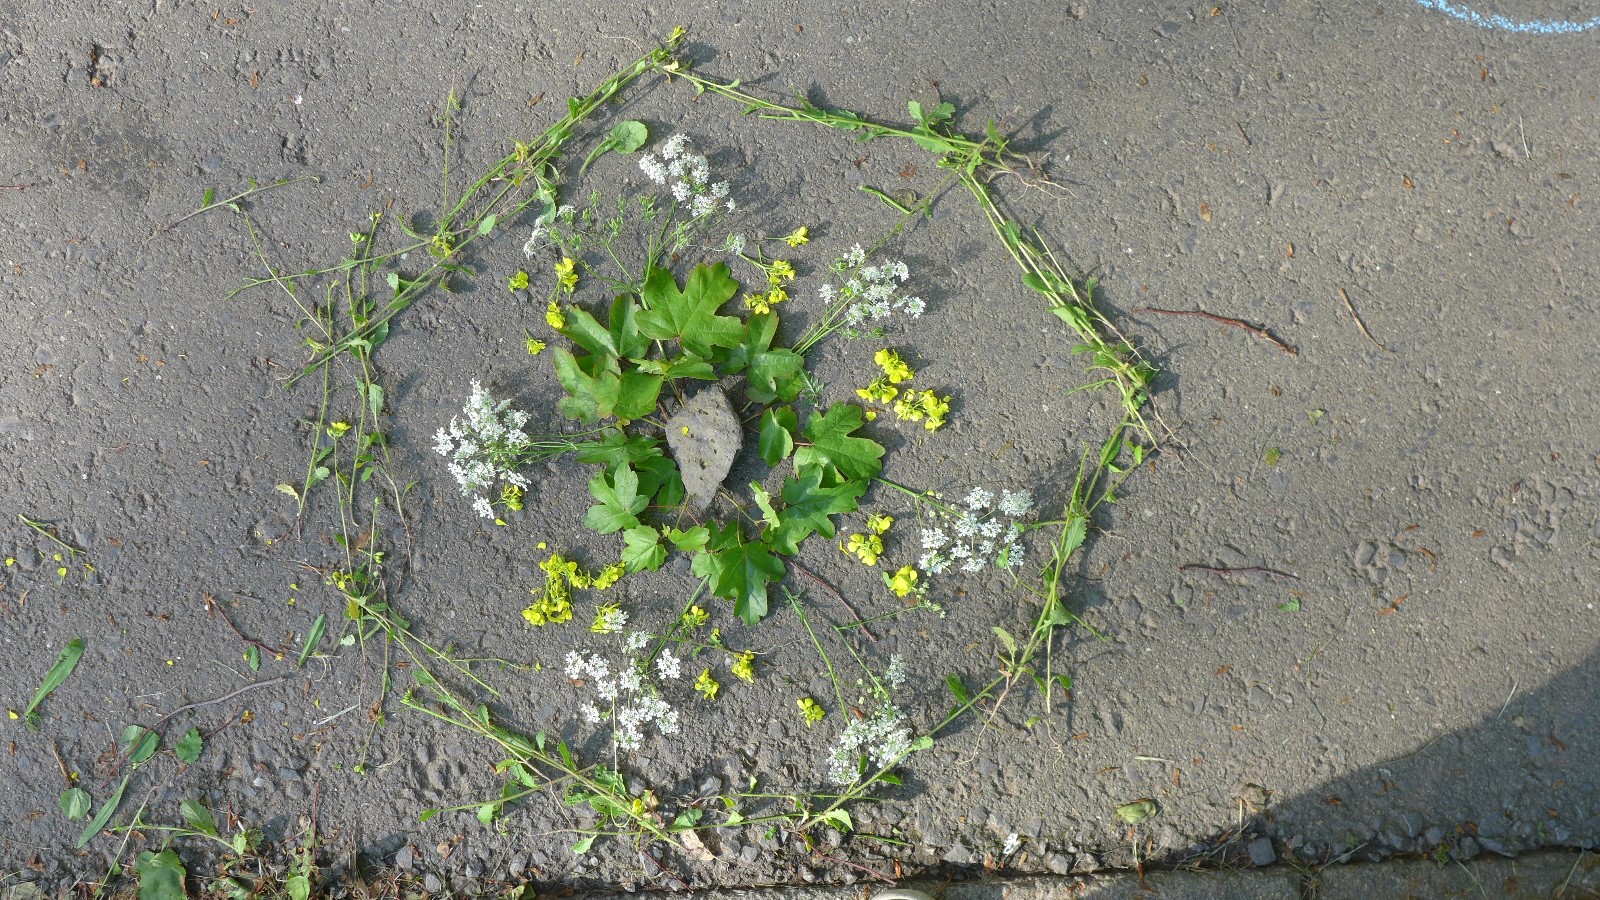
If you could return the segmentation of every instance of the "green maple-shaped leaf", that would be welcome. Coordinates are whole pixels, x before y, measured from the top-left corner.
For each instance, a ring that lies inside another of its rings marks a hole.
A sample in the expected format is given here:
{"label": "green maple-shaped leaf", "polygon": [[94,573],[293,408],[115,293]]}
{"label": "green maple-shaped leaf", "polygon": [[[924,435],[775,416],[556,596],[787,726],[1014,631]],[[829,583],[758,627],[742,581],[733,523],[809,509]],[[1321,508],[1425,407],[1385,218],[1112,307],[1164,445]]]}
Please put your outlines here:
{"label": "green maple-shaped leaf", "polygon": [[823,471],[820,467],[812,466],[800,470],[798,477],[786,479],[780,494],[786,505],[778,514],[779,526],[766,532],[765,541],[777,552],[788,555],[798,553],[798,544],[815,532],[831,539],[837,531],[829,516],[854,511],[867,486],[867,481],[846,481],[831,487],[822,487]]}
{"label": "green maple-shaped leaf", "polygon": [[797,472],[815,466],[831,466],[843,479],[867,481],[881,473],[884,447],[869,439],[851,436],[863,423],[863,412],[857,405],[840,403],[833,405],[822,415],[811,414],[804,430],[804,436],[811,442],[810,446],[797,448],[795,452],[795,464]]}
{"label": "green maple-shaped leaf", "polygon": [[627,529],[623,534],[625,545],[620,559],[628,572],[659,569],[666,559],[666,548],[660,543],[659,534],[655,528],[645,525],[641,525]]}
{"label": "green maple-shaped leaf", "polygon": [[725,369],[732,375],[744,370],[747,380],[746,393],[750,400],[759,403],[770,403],[778,399],[789,401],[797,397],[801,387],[800,375],[804,372],[804,358],[793,350],[782,348],[772,349],[771,345],[776,335],[778,323],[776,314],[755,314],[750,317],[741,343],[731,350]]}
{"label": "green maple-shaped leaf", "polygon": [[625,465],[617,468],[613,477],[602,471],[590,480],[588,487],[590,493],[599,503],[587,510],[584,520],[585,525],[598,533],[605,534],[639,526],[637,514],[645,508],[649,498],[639,493],[639,478],[631,467]]}
{"label": "green maple-shaped leaf", "polygon": [[798,430],[798,421],[793,409],[789,407],[771,407],[764,411],[760,421],[758,444],[759,455],[769,467],[775,466],[793,452],[794,446],[793,436]]}
{"label": "green maple-shaped leaf", "polygon": [[768,613],[768,584],[782,580],[786,573],[786,565],[761,543],[744,543],[734,522],[727,525],[713,528],[707,548],[696,556],[692,566],[693,573],[709,580],[713,594],[735,602],[734,612],[746,623],[753,625]]}
{"label": "green maple-shaped leaf", "polygon": [[716,311],[738,291],[739,283],[731,277],[726,263],[718,263],[714,266],[699,265],[691,273],[684,287],[680,290],[671,272],[660,268],[651,268],[641,294],[647,309],[637,314],[639,333],[653,340],[679,340],[685,349],[702,357],[712,357],[715,348],[732,348],[741,345],[746,328],[738,318],[717,315]]}
{"label": "green maple-shaped leaf", "polygon": [[615,370],[614,357],[612,369],[597,369],[602,357],[589,355],[580,359],[566,349],[557,347],[551,350],[558,380],[568,395],[560,399],[558,406],[563,414],[587,424],[591,424],[610,414],[616,403],[621,384],[619,371]]}

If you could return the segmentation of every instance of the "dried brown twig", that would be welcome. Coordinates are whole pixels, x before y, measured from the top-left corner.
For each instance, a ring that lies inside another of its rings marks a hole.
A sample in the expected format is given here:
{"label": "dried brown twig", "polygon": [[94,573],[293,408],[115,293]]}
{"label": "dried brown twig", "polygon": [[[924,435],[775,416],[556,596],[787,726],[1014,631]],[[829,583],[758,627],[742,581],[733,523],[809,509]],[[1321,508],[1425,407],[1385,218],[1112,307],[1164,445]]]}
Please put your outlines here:
{"label": "dried brown twig", "polygon": [[1131,313],[1146,312],[1168,315],[1196,317],[1242,329],[1257,337],[1267,341],[1286,354],[1297,357],[1297,350],[1279,339],[1268,330],[1251,324],[1240,319],[1226,317],[1199,310],[1172,310],[1148,307],[1135,307]]}

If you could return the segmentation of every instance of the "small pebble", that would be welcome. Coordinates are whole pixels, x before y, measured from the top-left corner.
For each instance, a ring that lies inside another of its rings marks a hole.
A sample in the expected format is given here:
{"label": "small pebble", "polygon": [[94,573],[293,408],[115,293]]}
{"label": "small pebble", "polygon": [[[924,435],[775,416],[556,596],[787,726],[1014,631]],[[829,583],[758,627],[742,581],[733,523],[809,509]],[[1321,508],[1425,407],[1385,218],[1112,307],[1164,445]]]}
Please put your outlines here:
{"label": "small pebble", "polygon": [[1253,866],[1268,866],[1276,861],[1276,854],[1271,839],[1266,837],[1261,837],[1250,842],[1246,848]]}

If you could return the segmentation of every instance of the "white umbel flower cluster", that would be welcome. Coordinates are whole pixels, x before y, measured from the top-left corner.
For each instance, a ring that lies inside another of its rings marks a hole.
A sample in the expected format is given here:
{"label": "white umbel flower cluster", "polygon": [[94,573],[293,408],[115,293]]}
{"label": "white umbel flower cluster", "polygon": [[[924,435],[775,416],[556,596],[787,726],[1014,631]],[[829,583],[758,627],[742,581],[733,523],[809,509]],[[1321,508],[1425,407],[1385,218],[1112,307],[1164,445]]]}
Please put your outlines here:
{"label": "white umbel flower cluster", "polygon": [[913,738],[908,721],[898,707],[886,701],[881,703],[870,717],[850,722],[827,756],[827,776],[832,783],[842,786],[852,786],[861,777],[862,757],[866,757],[873,770],[894,764],[910,751]]}
{"label": "white umbel flower cluster", "polygon": [[524,429],[529,417],[526,412],[510,408],[511,400],[497,401],[474,378],[471,382],[472,393],[461,416],[454,416],[447,427],[439,429],[435,437],[435,451],[450,460],[449,470],[464,495],[473,497],[473,507],[483,517],[494,518],[490,499],[478,492],[491,489],[499,480],[525,490],[530,482],[515,471],[530,447],[531,439]]}
{"label": "white umbel flower cluster", "polygon": [[865,265],[866,253],[858,243],[831,265],[832,270],[844,279],[841,287],[827,282],[819,288],[819,294],[824,302],[830,306],[837,302],[848,303],[844,316],[845,325],[853,327],[865,322],[885,319],[897,313],[918,319],[927,306],[920,297],[902,295],[901,287],[910,277],[910,269],[903,261],[893,260],[877,265]]}
{"label": "white umbel flower cluster", "polygon": [[[634,751],[640,748],[648,730],[667,737],[680,731],[678,712],[643,675],[636,659],[629,658],[626,664],[614,668],[609,660],[599,654],[586,654],[580,651],[570,651],[565,658],[564,673],[570,681],[582,681],[593,689],[601,703],[584,703],[579,710],[586,723],[597,724],[607,719],[611,722],[615,747],[627,751]],[[671,653],[664,650],[658,661],[658,667]],[[673,658],[674,665],[681,662]]]}
{"label": "white umbel flower cluster", "polygon": [[730,187],[727,181],[712,182],[708,158],[689,151],[689,137],[680,133],[662,143],[659,157],[648,152],[640,157],[639,167],[651,181],[658,185],[669,187],[675,201],[687,207],[696,220],[720,210],[731,212],[735,209],[734,201],[729,197]]}
{"label": "white umbel flower cluster", "polygon": [[973,489],[963,500],[963,509],[935,508],[938,525],[921,529],[921,546],[924,551],[917,567],[926,574],[939,575],[955,568],[964,573],[977,573],[992,564],[1000,568],[1019,568],[1023,562],[1024,552],[1021,542],[1023,527],[1017,520],[1029,514],[1034,506],[1030,492],[1002,490],[1000,497],[980,486]]}

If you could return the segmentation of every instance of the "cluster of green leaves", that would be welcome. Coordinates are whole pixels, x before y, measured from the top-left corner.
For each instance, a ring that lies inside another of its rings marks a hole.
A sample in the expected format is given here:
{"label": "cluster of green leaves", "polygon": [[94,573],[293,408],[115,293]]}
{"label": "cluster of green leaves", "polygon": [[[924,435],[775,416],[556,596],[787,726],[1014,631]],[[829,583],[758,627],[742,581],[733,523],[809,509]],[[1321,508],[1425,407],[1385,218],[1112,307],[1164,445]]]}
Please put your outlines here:
{"label": "cluster of green leaves", "polygon": [[[768,586],[783,579],[787,568],[781,557],[797,554],[800,543],[814,533],[834,537],[833,516],[855,510],[871,479],[881,472],[883,446],[854,433],[863,425],[863,410],[847,403],[809,411],[803,429],[794,403],[806,385],[804,356],[774,344],[779,324],[776,313],[752,314],[746,320],[719,312],[741,287],[723,263],[696,266],[682,286],[668,269],[650,268],[639,292],[614,297],[605,324],[581,307],[565,308],[560,332],[584,353],[556,347],[551,354],[565,395],[558,404],[563,413],[588,425],[613,416],[617,425],[578,449],[578,460],[603,467],[588,484],[595,503],[585,517],[585,525],[602,534],[623,533],[623,561],[629,572],[658,569],[671,549],[694,554],[693,572],[707,579],[715,595],[734,601],[736,614],[752,625],[768,613]],[[664,512],[684,505],[684,486],[675,462],[664,454],[662,437],[625,429],[654,412],[666,385],[680,379],[712,381],[742,374],[749,418],[760,412],[759,454],[773,468],[792,457],[793,469],[775,498],[758,484],[751,486],[760,515],[758,533],[751,537],[738,521],[694,525],[685,529],[663,524]],[[645,520],[650,509],[656,510],[655,524]]]}

